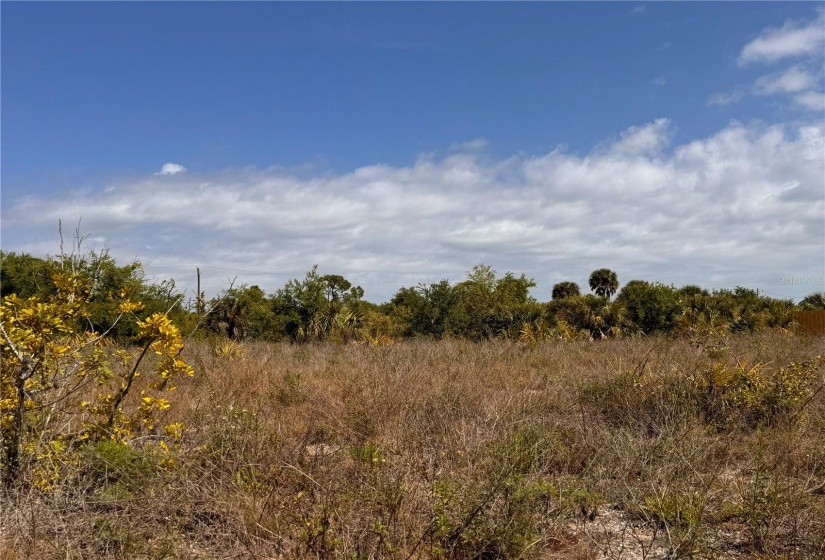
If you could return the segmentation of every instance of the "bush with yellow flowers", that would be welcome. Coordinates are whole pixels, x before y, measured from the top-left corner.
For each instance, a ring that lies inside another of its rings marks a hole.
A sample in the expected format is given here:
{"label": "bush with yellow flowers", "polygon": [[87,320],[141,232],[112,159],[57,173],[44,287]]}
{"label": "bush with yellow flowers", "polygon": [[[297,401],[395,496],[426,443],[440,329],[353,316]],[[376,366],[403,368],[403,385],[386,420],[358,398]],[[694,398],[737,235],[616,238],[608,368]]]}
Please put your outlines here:
{"label": "bush with yellow flowers", "polygon": [[155,313],[137,323],[137,334],[133,345],[118,349],[111,338],[112,326],[142,310],[142,303],[128,299],[126,292],[110,296],[119,314],[107,330],[95,329],[88,319],[95,284],[71,265],[71,259],[64,259],[64,267],[53,276],[54,288],[48,296],[39,295],[23,298],[11,293],[0,301],[0,363],[3,367],[0,382],[0,463],[4,483],[9,487],[19,484],[31,484],[46,490],[56,487],[70,467],[76,466],[82,448],[105,440],[127,443],[143,435],[155,434],[165,450],[163,441],[180,438],[185,428],[182,423],[160,426],[161,413],[171,405],[162,395],[173,389],[175,377],[193,375],[193,370],[181,357],[183,343],[180,331],[165,313]]}

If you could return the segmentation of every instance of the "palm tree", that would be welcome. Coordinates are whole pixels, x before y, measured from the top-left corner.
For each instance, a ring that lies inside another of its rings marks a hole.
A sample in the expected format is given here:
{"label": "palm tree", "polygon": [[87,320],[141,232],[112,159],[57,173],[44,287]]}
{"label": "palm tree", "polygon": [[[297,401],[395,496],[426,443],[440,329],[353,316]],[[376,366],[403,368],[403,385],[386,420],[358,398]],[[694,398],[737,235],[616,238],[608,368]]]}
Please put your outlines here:
{"label": "palm tree", "polygon": [[567,281],[554,284],[552,291],[552,299],[561,299],[569,297],[580,296],[580,289],[578,283]]}
{"label": "palm tree", "polygon": [[213,301],[211,312],[207,315],[206,324],[210,330],[228,336],[231,340],[243,339],[248,332],[248,319],[249,303],[248,299],[243,297],[244,288],[229,288],[219,300]]}
{"label": "palm tree", "polygon": [[801,308],[806,309],[825,309],[825,292],[814,292],[803,299],[799,304]]}
{"label": "palm tree", "polygon": [[609,298],[617,291],[619,284],[616,273],[611,270],[606,268],[602,268],[592,272],[589,278],[589,285],[592,291],[599,297]]}

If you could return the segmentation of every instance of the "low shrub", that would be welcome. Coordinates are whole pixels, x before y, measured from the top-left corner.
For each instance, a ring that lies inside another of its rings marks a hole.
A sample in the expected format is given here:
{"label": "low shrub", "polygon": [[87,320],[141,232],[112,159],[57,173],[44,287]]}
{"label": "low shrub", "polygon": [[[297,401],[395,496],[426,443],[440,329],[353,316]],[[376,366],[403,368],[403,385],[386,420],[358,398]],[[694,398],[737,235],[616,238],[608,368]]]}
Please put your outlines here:
{"label": "low shrub", "polygon": [[746,361],[729,364],[720,361],[694,378],[701,409],[706,421],[713,426],[724,429],[739,427],[750,430],[763,426],[773,426],[786,422],[797,420],[804,407],[809,403],[814,394],[813,384],[816,380],[818,371],[825,363],[825,356],[812,360],[792,363],[785,367],[772,369],[763,364],[751,364]]}

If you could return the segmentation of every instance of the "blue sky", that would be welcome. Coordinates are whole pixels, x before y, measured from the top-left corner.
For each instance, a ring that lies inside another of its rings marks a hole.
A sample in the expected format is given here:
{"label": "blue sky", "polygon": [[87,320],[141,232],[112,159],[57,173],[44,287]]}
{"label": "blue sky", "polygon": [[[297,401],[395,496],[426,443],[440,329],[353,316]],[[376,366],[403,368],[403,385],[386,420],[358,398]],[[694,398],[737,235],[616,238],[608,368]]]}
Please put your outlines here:
{"label": "blue sky", "polygon": [[[317,263],[324,272],[344,273],[365,286],[369,300],[386,300],[399,286],[461,276],[479,261],[536,277],[541,300],[555,281],[572,279],[584,284],[589,270],[612,265],[624,281],[636,277],[714,287],[744,285],[795,297],[820,289],[825,270],[825,226],[823,145],[825,21],[821,3],[711,3],[91,3],[2,2],[2,245],[5,250],[54,253],[57,221],[82,224],[91,241],[125,259],[139,258],[161,276],[176,275],[182,287],[191,284],[190,264],[213,270],[211,288],[216,294],[236,270],[240,280],[272,290]],[[785,278],[819,279],[819,284],[786,282]]]}

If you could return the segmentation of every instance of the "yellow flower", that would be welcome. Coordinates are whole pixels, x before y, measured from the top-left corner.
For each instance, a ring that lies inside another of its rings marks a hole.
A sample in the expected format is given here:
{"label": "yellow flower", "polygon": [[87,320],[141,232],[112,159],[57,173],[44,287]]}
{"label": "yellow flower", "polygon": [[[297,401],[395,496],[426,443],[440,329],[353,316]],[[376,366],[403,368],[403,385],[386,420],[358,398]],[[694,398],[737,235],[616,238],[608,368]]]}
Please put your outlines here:
{"label": "yellow flower", "polygon": [[183,433],[187,427],[184,423],[176,422],[166,426],[165,431],[168,436],[176,440],[181,438]]}
{"label": "yellow flower", "polygon": [[120,303],[118,307],[118,313],[131,313],[139,310],[144,306],[139,302],[133,302],[126,300]]}

